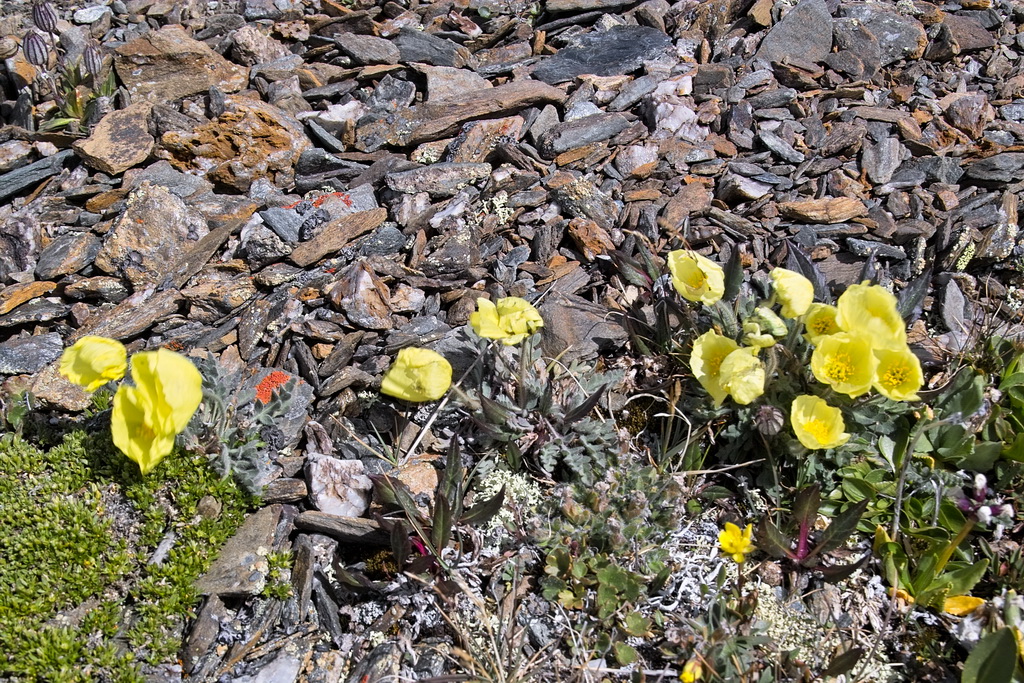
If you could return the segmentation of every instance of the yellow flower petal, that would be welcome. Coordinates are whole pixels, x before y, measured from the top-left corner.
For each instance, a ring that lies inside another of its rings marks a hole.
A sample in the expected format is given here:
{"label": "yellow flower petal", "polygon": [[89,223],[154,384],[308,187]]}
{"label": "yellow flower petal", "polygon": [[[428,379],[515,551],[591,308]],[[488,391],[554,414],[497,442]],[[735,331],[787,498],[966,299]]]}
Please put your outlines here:
{"label": "yellow flower petal", "polygon": [[731,522],[727,522],[719,535],[719,547],[723,554],[730,556],[736,563],[741,563],[745,560],[745,556],[755,549],[752,543],[752,524],[748,524],[743,530]]}
{"label": "yellow flower petal", "polygon": [[165,433],[177,434],[184,430],[189,421],[202,401],[202,376],[191,361],[180,354],[166,349],[159,349],[151,352],[141,352],[134,355],[131,361],[131,377],[137,389],[149,395],[157,417],[153,417],[153,426]]}
{"label": "yellow flower petal", "polygon": [[407,401],[420,402],[435,400],[444,395],[451,385],[452,371],[451,365],[443,356],[429,349],[410,347],[400,349],[395,361],[382,379],[381,393]]}
{"label": "yellow flower petal", "polygon": [[139,464],[142,475],[148,474],[164,457],[173,451],[175,433],[168,433],[154,426],[152,420],[157,414],[156,409],[147,393],[126,385],[121,385],[114,397],[111,419],[111,431],[114,444],[129,458]]}
{"label": "yellow flower petal", "polygon": [[724,272],[721,267],[698,253],[688,250],[676,250],[669,253],[667,259],[674,286],[678,293],[687,300],[711,305],[720,300],[724,293]]}
{"label": "yellow flower petal", "polygon": [[844,432],[845,426],[840,409],[827,405],[824,400],[815,396],[803,395],[795,398],[791,405],[790,422],[796,436],[802,445],[811,450],[835,448],[846,443],[851,435]]}
{"label": "yellow flower petal", "polygon": [[71,382],[83,386],[88,391],[94,391],[108,382],[117,380],[123,377],[127,368],[127,355],[125,347],[118,341],[103,337],[85,336],[63,352],[60,364],[60,373]]}
{"label": "yellow flower petal", "polygon": [[739,405],[747,405],[763,394],[766,375],[764,364],[756,356],[756,349],[748,348],[741,348],[732,352],[724,358],[720,366],[720,382],[722,386]]}
{"label": "yellow flower petal", "polygon": [[781,315],[786,318],[796,318],[806,313],[814,298],[814,290],[813,285],[807,278],[800,274],[783,268],[774,268],[770,274],[775,286],[776,295],[782,306]]}
{"label": "yellow flower petal", "polygon": [[491,339],[499,339],[506,345],[515,345],[544,326],[543,320],[536,308],[524,299],[517,297],[506,297],[498,300],[496,304],[484,298],[477,298],[478,310],[469,316],[469,324],[479,337]]}
{"label": "yellow flower petal", "polygon": [[728,394],[728,390],[721,384],[720,371],[722,363],[728,355],[740,347],[736,342],[712,331],[708,331],[696,339],[690,361],[691,370],[700,384],[712,397],[716,407],[721,405]]}
{"label": "yellow flower petal", "polygon": [[915,401],[920,399],[916,392],[920,389],[924,382],[923,374],[919,359],[905,344],[902,348],[896,350],[886,349],[877,349],[873,352],[878,360],[874,386],[880,393],[894,401]]}
{"label": "yellow flower petal", "polygon": [[703,672],[703,668],[699,661],[695,659],[692,659],[686,662],[680,674],[679,679],[684,683],[694,683],[702,678]]}
{"label": "yellow flower petal", "polygon": [[837,313],[836,322],[843,331],[857,333],[870,340],[873,348],[890,348],[897,349],[906,344],[906,326],[897,309],[897,301],[894,295],[882,287],[865,283],[851,285],[839,298],[837,305]]}
{"label": "yellow flower petal", "polygon": [[811,357],[811,367],[814,377],[819,381],[829,385],[838,393],[846,394],[852,398],[859,396],[869,391],[875,376],[875,370],[878,361],[872,351],[872,343],[863,335],[845,332],[841,332],[821,338]]}
{"label": "yellow flower petal", "polygon": [[943,604],[943,611],[956,616],[966,616],[985,603],[984,599],[967,595],[947,597]]}
{"label": "yellow flower petal", "polygon": [[806,332],[805,337],[811,344],[817,345],[821,338],[841,331],[836,321],[838,312],[836,307],[827,304],[817,303],[812,303],[806,312],[803,320]]}

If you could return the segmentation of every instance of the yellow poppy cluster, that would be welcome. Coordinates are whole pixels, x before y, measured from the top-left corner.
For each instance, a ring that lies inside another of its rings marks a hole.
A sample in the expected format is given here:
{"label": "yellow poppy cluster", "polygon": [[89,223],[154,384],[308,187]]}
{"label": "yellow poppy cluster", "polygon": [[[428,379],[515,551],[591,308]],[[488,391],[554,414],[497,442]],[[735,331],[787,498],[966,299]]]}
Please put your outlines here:
{"label": "yellow poppy cluster", "polygon": [[[154,351],[136,353],[131,360],[132,385],[121,384],[114,396],[111,418],[111,430],[114,443],[128,458],[138,463],[142,474],[147,474],[167,455],[173,451],[175,437],[184,430],[202,400],[202,377],[190,360],[166,348]],[[126,350],[119,341],[102,337],[85,336],[63,352],[60,365],[61,375],[91,392],[109,382],[121,379],[128,368]]]}
{"label": "yellow poppy cluster", "polygon": [[[769,347],[789,331],[782,318],[802,320],[806,340],[814,346],[810,366],[814,377],[837,392],[856,398],[873,389],[895,402],[915,400],[924,380],[920,362],[907,346],[905,326],[893,295],[880,286],[864,283],[850,286],[838,300],[836,307],[814,301],[814,286],[804,275],[780,267],[769,273],[774,285],[774,300],[780,307],[777,315],[769,305],[759,306],[742,324],[744,346],[711,330],[696,338],[689,365],[696,378],[718,407],[730,396],[740,405],[747,405],[763,394],[766,376],[765,365],[756,357],[759,349]],[[668,265],[675,289],[686,300],[712,305],[724,294],[724,271],[718,265],[692,250],[678,250],[668,253]],[[814,396],[799,396],[791,405],[791,423],[800,443],[811,449],[832,448],[848,441],[840,411]]]}
{"label": "yellow poppy cluster", "polygon": [[[424,348],[408,347],[400,350],[395,360],[382,379],[381,393],[410,402],[420,402],[438,400],[450,389],[452,378],[452,366],[440,353]],[[470,315],[469,322],[475,333],[482,338],[499,340],[506,345],[516,345],[542,328],[545,323],[536,308],[522,298],[506,297],[493,302],[483,298],[477,299],[477,311]]]}
{"label": "yellow poppy cluster", "polygon": [[923,374],[919,361],[907,345],[905,324],[897,309],[897,299],[880,285],[853,284],[840,296],[836,306],[818,308],[814,333],[808,326],[808,334],[813,335],[815,347],[811,361],[811,369],[816,379],[831,386],[836,392],[855,397],[865,394],[873,388],[891,400],[898,401],[918,400],[917,392],[923,384]]}

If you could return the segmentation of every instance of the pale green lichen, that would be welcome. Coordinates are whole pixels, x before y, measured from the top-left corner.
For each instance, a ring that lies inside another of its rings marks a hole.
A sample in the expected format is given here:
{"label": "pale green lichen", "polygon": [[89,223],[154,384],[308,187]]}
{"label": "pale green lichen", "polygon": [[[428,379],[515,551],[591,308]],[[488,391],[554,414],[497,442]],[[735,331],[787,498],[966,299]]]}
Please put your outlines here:
{"label": "pale green lichen", "polygon": [[516,520],[513,510],[518,510],[523,514],[527,514],[538,506],[542,499],[542,492],[539,486],[525,475],[513,473],[507,470],[495,469],[488,474],[480,483],[477,493],[478,499],[485,500],[494,496],[504,487],[504,503],[501,509],[484,527],[489,532],[515,524]]}

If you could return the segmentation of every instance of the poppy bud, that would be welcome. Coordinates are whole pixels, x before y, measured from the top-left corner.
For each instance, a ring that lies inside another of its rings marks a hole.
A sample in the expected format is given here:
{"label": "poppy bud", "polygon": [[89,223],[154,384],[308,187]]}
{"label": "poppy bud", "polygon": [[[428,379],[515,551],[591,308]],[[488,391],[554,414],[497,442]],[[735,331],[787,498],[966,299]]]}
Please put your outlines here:
{"label": "poppy bud", "polygon": [[49,33],[53,34],[57,33],[57,22],[58,18],[54,7],[48,2],[35,2],[32,7],[32,19],[34,24],[40,29]]}
{"label": "poppy bud", "polygon": [[34,31],[27,33],[23,41],[22,46],[23,51],[28,62],[36,66],[43,67],[47,66],[49,62],[49,48],[45,40],[41,34]]}
{"label": "poppy bud", "polygon": [[95,44],[88,44],[83,53],[83,62],[86,69],[95,79],[99,77],[103,69],[103,56],[101,51]]}

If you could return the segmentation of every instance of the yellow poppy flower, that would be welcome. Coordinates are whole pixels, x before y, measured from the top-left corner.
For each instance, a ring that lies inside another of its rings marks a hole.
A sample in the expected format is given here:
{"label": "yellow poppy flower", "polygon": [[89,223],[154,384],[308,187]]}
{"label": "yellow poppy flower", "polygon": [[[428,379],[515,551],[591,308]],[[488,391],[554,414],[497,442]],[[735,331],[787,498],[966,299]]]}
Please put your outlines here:
{"label": "yellow poppy flower", "polygon": [[536,308],[521,297],[506,297],[498,300],[496,304],[485,298],[477,298],[478,310],[470,315],[469,322],[474,331],[481,337],[500,340],[506,345],[515,345],[544,326],[543,320]]}
{"label": "yellow poppy flower", "polygon": [[756,356],[756,349],[750,348],[739,348],[724,358],[719,367],[720,383],[738,404],[747,405],[763,394],[766,375],[764,364]]}
{"label": "yellow poppy flower", "polygon": [[446,359],[436,352],[424,348],[408,347],[400,350],[393,364],[384,375],[381,386],[381,393],[410,402],[420,402],[436,400],[445,394],[451,385],[452,367]]}
{"label": "yellow poppy flower", "polygon": [[807,278],[800,274],[783,268],[774,268],[770,274],[774,284],[776,296],[782,306],[781,315],[786,318],[796,318],[806,313],[814,298],[814,290],[813,285]]}
{"label": "yellow poppy flower", "polygon": [[184,429],[202,400],[202,377],[191,361],[177,353],[164,349],[139,353],[131,359],[131,376],[134,386],[122,385],[115,394],[111,419],[111,428],[114,444],[128,457],[139,464],[142,474],[146,474],[173,450],[175,436]]}
{"label": "yellow poppy flower", "polygon": [[859,396],[870,390],[874,379],[877,360],[872,351],[872,347],[866,336],[845,332],[841,332],[821,338],[811,357],[811,370],[817,380],[829,385],[837,392],[853,397]]}
{"label": "yellow poppy flower", "polygon": [[795,398],[791,405],[790,421],[795,434],[802,445],[811,450],[835,448],[846,443],[851,435],[844,432],[845,426],[840,409],[827,405],[823,399],[815,396],[802,395]]}
{"label": "yellow poppy flower", "polygon": [[142,475],[147,474],[167,455],[173,451],[176,433],[164,431],[161,425],[163,417],[147,393],[123,384],[118,389],[114,397],[111,419],[111,431],[114,444],[129,458],[139,464]]}
{"label": "yellow poppy flower", "polygon": [[125,347],[118,341],[104,337],[84,336],[63,352],[60,363],[60,374],[73,383],[82,386],[88,391],[94,391],[108,382],[117,380],[123,377],[127,368],[127,355]]}
{"label": "yellow poppy flower", "polygon": [[838,298],[836,322],[843,331],[861,334],[871,341],[873,348],[890,348],[897,349],[906,344],[906,326],[897,309],[897,301],[894,295],[882,287],[865,283],[852,285]]}
{"label": "yellow poppy flower", "polygon": [[695,659],[691,659],[686,662],[680,674],[679,679],[684,683],[694,683],[702,678],[703,670],[702,666],[699,661]]}
{"label": "yellow poppy flower", "polygon": [[919,400],[917,392],[924,383],[923,374],[919,359],[905,344],[901,349],[896,350],[886,349],[876,349],[874,353],[878,361],[874,383],[874,387],[883,395],[895,401],[914,401]]}
{"label": "yellow poppy flower", "polygon": [[727,522],[724,529],[720,533],[718,538],[720,549],[723,554],[731,556],[736,563],[744,563],[746,555],[755,549],[752,543],[752,524],[748,524],[743,530],[731,522]]}
{"label": "yellow poppy flower", "polygon": [[690,249],[670,251],[667,258],[673,284],[678,293],[687,300],[711,305],[720,300],[724,293],[724,270],[717,264]]}
{"label": "yellow poppy flower", "polygon": [[967,595],[947,597],[944,601],[942,610],[955,616],[965,616],[971,613],[986,602],[984,599]]}
{"label": "yellow poppy flower", "polygon": [[729,391],[722,385],[720,378],[720,370],[723,362],[728,355],[739,348],[738,344],[732,340],[709,330],[695,340],[690,362],[691,370],[700,384],[712,397],[716,407],[721,405],[727,396]]}
{"label": "yellow poppy flower", "polygon": [[822,337],[841,332],[836,320],[838,312],[835,306],[821,303],[812,303],[806,312],[803,320],[806,332],[805,337],[809,343],[816,345]]}

